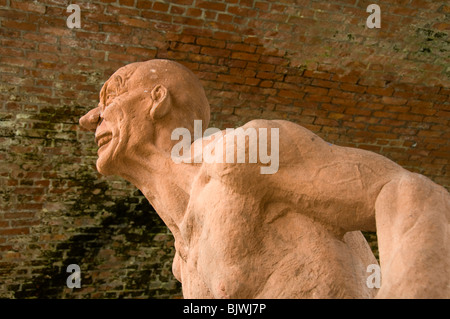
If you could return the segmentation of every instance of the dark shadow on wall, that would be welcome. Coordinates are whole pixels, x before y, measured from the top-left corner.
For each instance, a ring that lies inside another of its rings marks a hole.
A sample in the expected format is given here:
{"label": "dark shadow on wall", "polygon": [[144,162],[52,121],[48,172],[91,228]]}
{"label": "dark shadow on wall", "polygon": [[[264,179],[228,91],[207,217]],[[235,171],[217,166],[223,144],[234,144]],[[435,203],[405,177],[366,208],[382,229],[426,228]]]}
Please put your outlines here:
{"label": "dark shadow on wall", "polygon": [[[51,183],[46,192],[45,201],[63,204],[61,209],[40,212],[40,224],[34,227],[32,236],[28,237],[24,255],[29,256],[21,265],[13,263],[8,271],[10,278],[14,278],[14,284],[7,286],[7,290],[16,298],[167,298],[181,296],[181,284],[172,276],[171,267],[174,252],[172,235],[142,193],[131,185],[125,191],[130,196],[119,195],[115,193],[111,182],[100,177],[91,164],[78,164],[77,158],[88,156],[92,157],[93,140],[88,142],[79,140],[74,136],[69,140],[59,141],[54,138],[56,132],[54,125],[58,123],[77,124],[78,119],[85,110],[75,107],[62,107],[57,109],[44,109],[35,116],[32,129],[39,130],[45,143],[68,143],[75,151],[69,155],[57,155],[36,151],[29,154],[10,154],[9,160],[14,163],[26,160],[31,169],[49,172]],[[66,271],[69,264],[78,264],[81,269],[81,288],[69,289],[65,283],[70,273]],[[47,241],[39,239],[41,235],[52,235],[52,231],[64,235],[55,240]],[[29,270],[28,276],[20,276],[21,266]],[[23,137],[14,136],[20,144]],[[65,190],[60,193],[53,193],[59,190]],[[31,135],[31,131],[24,136]]]}
{"label": "dark shadow on wall", "polygon": [[[75,205],[71,208],[71,212],[77,212],[77,216],[84,213],[84,209],[93,200],[97,203],[115,203],[111,206],[100,209],[98,215],[107,212],[98,225],[89,227],[81,227],[77,229],[78,233],[67,240],[60,243],[53,249],[43,251],[42,256],[45,261],[39,274],[32,278],[32,282],[23,285],[21,290],[14,293],[14,298],[71,298],[70,290],[66,287],[66,279],[71,274],[66,272],[67,265],[78,264],[81,268],[81,280],[82,288],[91,287],[86,292],[72,295],[79,298],[101,297],[99,298],[144,297],[152,298],[166,295],[180,295],[181,285],[166,272],[166,278],[161,278],[161,261],[152,256],[146,256],[147,262],[143,261],[138,265],[127,266],[126,260],[143,246],[152,247],[155,236],[166,231],[165,226],[145,198],[138,202],[138,197],[131,197],[120,200],[109,198],[105,195],[92,196],[92,188],[101,189],[103,194],[109,188],[106,182],[96,183],[92,180],[80,180],[80,186],[84,191]],[[115,259],[124,264],[117,267],[128,270],[114,272],[114,269],[100,270],[110,263],[114,263]],[[120,280],[120,285],[109,289],[122,292],[109,292],[104,289],[103,293],[99,293],[102,285],[110,286],[113,280]],[[174,254],[170,240],[163,245],[167,247],[157,247],[170,257]],[[172,282],[171,289],[159,289],[150,283],[155,280],[163,283]],[[100,252],[105,248],[113,253],[103,262],[98,258]],[[102,271],[106,272],[107,276],[102,276]]]}

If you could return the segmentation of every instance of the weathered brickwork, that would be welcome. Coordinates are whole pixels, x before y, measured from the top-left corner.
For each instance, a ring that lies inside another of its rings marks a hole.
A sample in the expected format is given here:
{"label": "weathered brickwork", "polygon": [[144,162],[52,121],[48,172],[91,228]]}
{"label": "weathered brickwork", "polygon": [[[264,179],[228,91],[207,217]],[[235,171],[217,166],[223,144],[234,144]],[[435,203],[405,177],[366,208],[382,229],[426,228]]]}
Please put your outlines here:
{"label": "weathered brickwork", "polygon": [[[0,0],[0,298],[159,298],[180,297],[180,286],[171,273],[173,238],[141,193],[128,183],[118,178],[100,176],[95,170],[96,150],[92,133],[81,131],[77,123],[80,116],[98,103],[98,93],[102,85],[115,70],[128,63],[156,58],[172,59],[186,65],[201,78],[211,104],[212,118],[210,125],[219,128],[236,127],[254,118],[291,120],[306,127],[332,143],[371,150],[384,155],[410,170],[422,173],[450,190],[450,5],[445,1],[417,0],[347,0],[325,1],[303,0],[238,0],[218,1],[196,0],[155,1],[133,0],[73,1],[57,0],[34,1]],[[381,7],[381,29],[370,29],[366,27],[367,7],[372,2]],[[66,288],[67,266],[73,263],[80,265],[82,288]],[[65,10],[71,2],[81,7],[81,28],[68,29],[65,21],[71,13]]]}

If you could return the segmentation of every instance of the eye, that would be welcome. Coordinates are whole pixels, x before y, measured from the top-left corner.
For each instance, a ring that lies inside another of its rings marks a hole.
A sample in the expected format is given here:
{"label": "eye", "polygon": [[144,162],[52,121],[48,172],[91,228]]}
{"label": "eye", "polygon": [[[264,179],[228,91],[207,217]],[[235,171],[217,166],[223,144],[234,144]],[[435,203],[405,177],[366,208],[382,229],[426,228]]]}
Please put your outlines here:
{"label": "eye", "polygon": [[114,93],[109,93],[106,98],[106,105],[109,105],[112,100],[114,100],[117,95]]}
{"label": "eye", "polygon": [[118,95],[115,93],[111,93],[113,92],[106,94],[105,108],[111,105],[115,99],[116,99]]}

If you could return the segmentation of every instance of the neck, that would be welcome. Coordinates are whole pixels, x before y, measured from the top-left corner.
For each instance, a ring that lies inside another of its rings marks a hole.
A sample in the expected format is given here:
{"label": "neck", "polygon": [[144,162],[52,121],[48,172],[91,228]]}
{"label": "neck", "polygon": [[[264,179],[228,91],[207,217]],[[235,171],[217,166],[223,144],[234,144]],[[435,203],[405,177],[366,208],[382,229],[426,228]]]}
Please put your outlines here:
{"label": "neck", "polygon": [[144,156],[126,163],[126,171],[120,175],[141,190],[144,195],[173,234],[177,242],[181,243],[180,226],[183,220],[190,196],[191,185],[199,168],[191,164],[187,164],[183,163],[177,164],[172,161],[169,153],[153,149],[151,152],[139,152],[139,154],[152,154],[148,156]]}

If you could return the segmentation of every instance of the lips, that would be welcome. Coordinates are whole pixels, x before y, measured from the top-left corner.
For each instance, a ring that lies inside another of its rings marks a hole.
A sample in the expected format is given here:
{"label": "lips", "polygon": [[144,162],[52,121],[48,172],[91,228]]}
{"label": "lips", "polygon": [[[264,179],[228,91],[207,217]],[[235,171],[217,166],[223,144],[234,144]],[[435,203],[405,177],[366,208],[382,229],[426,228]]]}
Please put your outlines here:
{"label": "lips", "polygon": [[97,144],[99,148],[105,145],[111,141],[112,139],[112,134],[108,132],[101,134],[95,138]]}

